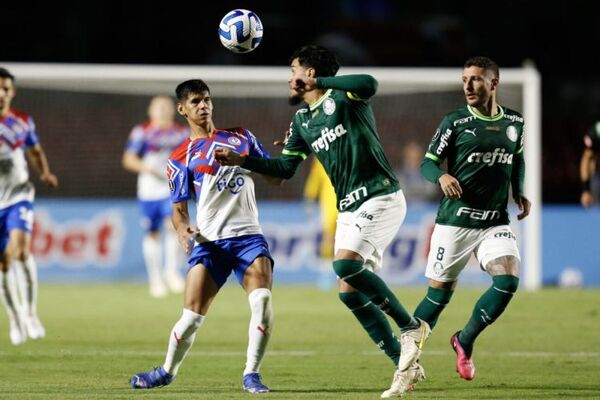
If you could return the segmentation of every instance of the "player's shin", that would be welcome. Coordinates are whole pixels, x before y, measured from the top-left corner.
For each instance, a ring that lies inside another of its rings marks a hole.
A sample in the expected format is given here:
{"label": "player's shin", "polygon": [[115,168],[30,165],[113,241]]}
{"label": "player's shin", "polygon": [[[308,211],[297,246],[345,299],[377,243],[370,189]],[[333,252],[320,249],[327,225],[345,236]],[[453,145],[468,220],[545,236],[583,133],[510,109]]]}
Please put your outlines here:
{"label": "player's shin", "polygon": [[5,307],[9,319],[12,323],[14,321],[18,323],[20,322],[20,314],[17,299],[17,292],[14,274],[14,271],[7,270],[9,271],[0,271],[0,297]]}
{"label": "player's shin", "polygon": [[373,304],[366,296],[359,292],[344,292],[339,294],[339,298],[354,315],[373,341],[390,359],[397,366],[400,356],[400,345],[386,317],[380,308]]}
{"label": "player's shin", "polygon": [[195,339],[196,333],[206,317],[187,309],[184,309],[181,317],[172,329],[169,341],[168,349],[163,369],[172,376],[176,375],[180,366],[192,345]]}
{"label": "player's shin", "polygon": [[356,260],[337,260],[333,262],[334,270],[339,277],[347,283],[362,293],[371,301],[378,306],[381,310],[392,318],[400,328],[404,329],[417,328],[419,324],[406,310],[400,303],[395,295],[380,277],[365,267],[362,261]]}
{"label": "player's shin", "polygon": [[38,287],[37,266],[33,257],[30,255],[25,261],[15,260],[14,259],[13,266],[15,270],[17,285],[22,303],[24,316],[29,317],[37,317],[37,299]]}
{"label": "player's shin", "polygon": [[432,330],[435,326],[440,315],[452,297],[453,293],[452,289],[446,289],[429,287],[426,295],[416,308],[414,313],[414,317],[418,318],[428,323]]}
{"label": "player's shin", "polygon": [[251,311],[251,317],[249,327],[249,336],[246,365],[243,375],[259,372],[260,366],[265,353],[268,342],[271,335],[273,321],[272,298],[271,290],[265,288],[254,289],[249,295],[248,299]]}
{"label": "player's shin", "polygon": [[480,297],[475,306],[471,317],[464,329],[460,333],[458,339],[469,357],[472,351],[474,341],[477,337],[487,326],[491,324],[502,314],[518,288],[519,278],[511,275],[499,275],[493,277],[493,285]]}
{"label": "player's shin", "polygon": [[178,242],[177,235],[173,230],[167,230],[165,233],[165,274],[166,282],[172,293],[180,293],[184,290],[185,282],[181,274],[180,270],[186,263],[185,254]]}

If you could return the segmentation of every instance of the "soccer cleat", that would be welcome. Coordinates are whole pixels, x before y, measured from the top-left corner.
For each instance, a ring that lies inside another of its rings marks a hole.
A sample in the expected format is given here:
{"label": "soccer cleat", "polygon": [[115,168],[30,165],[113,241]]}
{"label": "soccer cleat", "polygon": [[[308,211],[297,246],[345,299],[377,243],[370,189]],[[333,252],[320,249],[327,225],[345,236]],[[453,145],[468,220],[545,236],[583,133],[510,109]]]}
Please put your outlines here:
{"label": "soccer cleat", "polygon": [[469,357],[467,356],[458,339],[460,331],[454,334],[451,338],[450,343],[453,349],[457,353],[456,370],[459,373],[460,377],[466,380],[472,380],[475,375],[475,368],[474,364],[472,360],[472,355]]}
{"label": "soccer cleat", "polygon": [[408,392],[414,390],[416,383],[417,383],[425,379],[425,373],[423,367],[416,361],[411,367],[406,370],[402,371],[398,369],[395,371],[392,383],[389,389],[385,391],[381,394],[381,398],[401,397]]}
{"label": "soccer cleat", "polygon": [[261,393],[266,393],[271,392],[269,388],[261,382],[261,377],[259,373],[250,373],[243,376],[243,390],[247,391],[247,392],[256,394]]}
{"label": "soccer cleat", "polygon": [[24,344],[27,339],[27,335],[25,330],[20,322],[15,320],[11,320],[10,323],[9,334],[11,342],[14,346]]}
{"label": "soccer cleat", "polygon": [[131,386],[135,389],[149,389],[157,387],[165,386],[171,383],[174,377],[168,373],[161,367],[156,367],[155,369],[149,372],[138,373],[130,379]]}
{"label": "soccer cleat", "polygon": [[25,320],[25,326],[28,337],[34,340],[44,338],[46,333],[44,328],[41,322],[37,316],[32,317],[27,317]]}
{"label": "soccer cleat", "polygon": [[398,365],[398,370],[404,371],[411,367],[419,358],[421,354],[421,350],[425,342],[431,333],[431,329],[428,323],[418,318],[417,319],[420,323],[419,327],[401,333],[400,337],[401,353]]}

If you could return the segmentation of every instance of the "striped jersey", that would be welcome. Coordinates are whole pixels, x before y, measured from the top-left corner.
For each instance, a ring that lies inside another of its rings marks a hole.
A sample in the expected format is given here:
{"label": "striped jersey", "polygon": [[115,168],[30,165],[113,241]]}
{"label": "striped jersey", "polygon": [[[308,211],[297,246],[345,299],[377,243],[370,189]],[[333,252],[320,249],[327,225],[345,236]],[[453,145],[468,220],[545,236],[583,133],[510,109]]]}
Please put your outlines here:
{"label": "striped jersey", "polygon": [[271,157],[253,134],[247,129],[238,127],[227,129],[217,129],[210,137],[197,139],[189,138],[172,153],[168,161],[167,169],[172,203],[190,200],[196,200],[196,223],[202,236],[211,241],[253,234],[263,234],[259,225],[253,180],[249,171],[238,166],[222,166],[212,157],[216,148],[223,147],[228,148],[240,154],[263,158]]}
{"label": "striped jersey", "polygon": [[29,175],[25,153],[26,148],[33,147],[39,143],[34,122],[31,117],[14,109],[10,109],[6,115],[0,117],[0,209],[8,207],[21,201],[28,201],[33,202],[35,192],[33,184],[29,180]]}
{"label": "striped jersey", "polygon": [[189,136],[189,129],[178,124],[174,124],[169,128],[163,129],[153,126],[149,121],[135,126],[130,133],[125,148],[126,152],[132,152],[142,159],[145,165],[157,173],[156,174],[145,172],[138,174],[137,187],[137,195],[138,199],[148,201],[165,199],[169,198],[169,189],[167,180],[164,176],[164,170],[166,166],[169,155]]}

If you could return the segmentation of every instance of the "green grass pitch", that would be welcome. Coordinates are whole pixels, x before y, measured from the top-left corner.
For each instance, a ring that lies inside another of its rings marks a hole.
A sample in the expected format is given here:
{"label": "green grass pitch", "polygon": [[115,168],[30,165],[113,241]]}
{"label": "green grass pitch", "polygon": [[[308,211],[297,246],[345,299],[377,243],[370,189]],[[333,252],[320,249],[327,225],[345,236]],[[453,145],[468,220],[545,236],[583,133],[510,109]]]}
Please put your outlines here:
{"label": "green grass pitch", "polygon": [[[244,366],[249,313],[245,295],[239,286],[228,284],[217,298],[178,376],[170,386],[152,390],[131,390],[127,381],[133,374],[162,364],[171,327],[180,316],[182,300],[178,294],[161,301],[149,298],[145,286],[124,284],[75,286],[43,284],[40,291],[40,315],[48,330],[46,339],[14,347],[9,343],[6,317],[0,318],[0,399],[246,399],[257,396],[241,392],[241,374]],[[472,382],[461,381],[454,369],[455,356],[448,343],[450,335],[464,325],[481,290],[459,287],[426,346],[421,360],[428,377],[407,399],[600,399],[600,292],[592,290],[545,290],[534,293],[520,291],[503,316],[480,337],[475,350],[476,378]],[[393,365],[370,341],[349,312],[344,309],[335,292],[323,292],[309,287],[279,286],[274,289],[275,326],[269,349],[262,368],[263,380],[274,392],[260,396],[272,399],[377,399],[392,381]],[[396,288],[394,292],[411,312],[425,292],[425,288]]]}

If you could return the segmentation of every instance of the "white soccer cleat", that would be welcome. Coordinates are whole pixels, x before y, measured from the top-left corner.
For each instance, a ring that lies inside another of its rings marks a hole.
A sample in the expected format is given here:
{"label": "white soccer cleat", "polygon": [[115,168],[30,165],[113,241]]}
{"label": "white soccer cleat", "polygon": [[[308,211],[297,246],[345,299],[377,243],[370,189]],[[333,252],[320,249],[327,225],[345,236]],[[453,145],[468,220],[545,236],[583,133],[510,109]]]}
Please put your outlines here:
{"label": "white soccer cleat", "polygon": [[167,271],[165,274],[165,280],[167,285],[169,289],[172,293],[182,293],[185,286],[185,282],[181,276],[177,271]]}
{"label": "white soccer cleat", "polygon": [[425,379],[425,373],[423,367],[419,364],[416,361],[410,368],[404,371],[396,370],[390,388],[381,394],[381,398],[386,398],[401,397],[408,392],[414,390],[416,384]]}
{"label": "white soccer cleat", "polygon": [[9,334],[11,342],[14,346],[23,344],[27,340],[27,336],[25,331],[22,326],[19,322],[15,320],[10,320],[10,329]]}
{"label": "white soccer cleat", "polygon": [[398,365],[398,370],[403,371],[411,367],[419,358],[421,354],[421,350],[425,342],[431,333],[431,329],[428,323],[418,318],[420,326],[402,333],[400,337],[401,353]]}
{"label": "white soccer cleat", "polygon": [[29,317],[25,319],[25,327],[27,332],[27,336],[32,339],[35,340],[44,338],[46,334],[45,329],[38,317],[34,316],[35,317]]}

